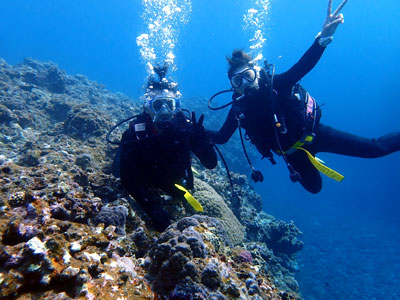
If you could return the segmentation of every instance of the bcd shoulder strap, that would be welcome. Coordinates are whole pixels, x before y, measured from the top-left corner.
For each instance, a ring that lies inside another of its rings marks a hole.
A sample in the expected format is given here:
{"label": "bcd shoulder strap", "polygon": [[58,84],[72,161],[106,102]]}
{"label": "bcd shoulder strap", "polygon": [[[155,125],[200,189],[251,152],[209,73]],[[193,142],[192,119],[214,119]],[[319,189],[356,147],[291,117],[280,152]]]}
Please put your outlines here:
{"label": "bcd shoulder strap", "polygon": [[301,103],[301,107],[303,108],[302,114],[303,114],[305,126],[307,127],[308,131],[313,132],[316,124],[319,122],[320,114],[320,110],[317,106],[316,100],[298,83],[292,88],[292,95],[296,97]]}
{"label": "bcd shoulder strap", "polygon": [[136,116],[129,124],[130,129],[134,130],[136,138],[139,140],[140,140],[144,139],[148,137],[147,128],[146,116],[144,114],[140,114]]}

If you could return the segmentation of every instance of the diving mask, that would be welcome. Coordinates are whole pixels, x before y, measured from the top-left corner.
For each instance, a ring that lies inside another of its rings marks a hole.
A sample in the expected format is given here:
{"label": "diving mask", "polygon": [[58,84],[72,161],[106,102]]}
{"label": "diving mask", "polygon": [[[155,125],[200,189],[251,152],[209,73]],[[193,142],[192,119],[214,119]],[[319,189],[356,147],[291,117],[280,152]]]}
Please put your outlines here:
{"label": "diving mask", "polygon": [[236,89],[241,87],[244,84],[252,83],[256,80],[257,76],[256,70],[253,68],[247,68],[245,69],[240,71],[234,74],[233,75],[230,79],[230,80],[232,87]]}
{"label": "diving mask", "polygon": [[146,102],[145,106],[152,119],[154,123],[159,124],[156,126],[164,127],[168,127],[168,124],[171,122],[176,111],[180,110],[180,103],[178,99],[172,97],[166,96],[157,96]]}
{"label": "diving mask", "polygon": [[152,112],[155,115],[161,113],[164,109],[167,112],[173,113],[174,112],[178,109],[179,103],[177,103],[178,100],[172,97],[168,97],[162,96],[160,97],[156,97],[150,100],[149,103],[149,108]]}

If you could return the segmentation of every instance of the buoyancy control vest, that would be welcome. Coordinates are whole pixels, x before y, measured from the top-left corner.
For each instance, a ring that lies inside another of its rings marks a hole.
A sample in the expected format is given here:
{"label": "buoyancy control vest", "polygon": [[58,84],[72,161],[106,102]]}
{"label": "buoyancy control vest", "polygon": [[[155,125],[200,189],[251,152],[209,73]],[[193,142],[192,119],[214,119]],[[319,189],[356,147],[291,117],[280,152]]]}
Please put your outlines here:
{"label": "buoyancy control vest", "polygon": [[233,108],[236,118],[239,122],[239,127],[245,129],[245,138],[253,143],[264,157],[272,157],[271,150],[279,154],[280,146],[286,151],[290,149],[295,143],[304,137],[309,142],[311,142],[309,136],[315,136],[314,132],[320,118],[320,110],[317,106],[315,99],[299,84],[294,85],[287,95],[281,95],[274,89],[273,82],[273,75],[261,68],[260,73],[260,83],[258,89],[250,88],[246,91],[244,96],[234,95]]}
{"label": "buoyancy control vest", "polygon": [[154,129],[146,114],[140,114],[130,122],[129,128],[123,135],[121,142],[121,160],[125,160],[128,165],[132,159],[136,160],[135,163],[140,169],[146,170],[144,177],[149,177],[148,179],[155,184],[162,184],[169,180],[172,183],[179,183],[183,184],[189,188],[193,188],[193,174],[191,168],[191,158],[190,147],[188,137],[188,132],[191,128],[190,124],[182,112],[182,115],[177,115],[171,128],[165,129],[162,134],[158,134]]}
{"label": "buoyancy control vest", "polygon": [[[321,116],[321,109],[317,105],[316,101],[298,82],[292,89],[291,98],[291,102],[298,102],[295,104],[290,102],[289,105],[293,105],[296,111],[289,111],[287,115],[283,113],[281,117],[284,123],[283,124],[275,123],[275,124],[280,130],[281,135],[287,134],[291,135],[292,145],[285,145],[284,149],[285,153],[290,154],[297,150],[297,148],[305,144],[311,144],[314,140],[316,127],[318,126]],[[290,129],[285,128],[289,122],[293,122]],[[280,149],[272,149],[279,154]]]}
{"label": "buoyancy control vest", "polygon": [[[320,118],[320,111],[314,98],[298,83],[293,86],[289,94],[281,95],[274,88],[274,66],[265,64],[267,69],[260,69],[260,81],[258,89],[254,89],[250,88],[243,97],[238,97],[238,102],[234,101],[234,105],[238,122],[239,132],[243,127],[246,131],[246,138],[254,144],[263,157],[268,157],[270,161],[274,164],[276,163],[273,157],[272,151],[282,156],[290,172],[290,177],[292,181],[297,181],[301,179],[300,174],[294,169],[286,158],[286,154],[290,154],[306,143],[312,143],[315,136],[315,130]],[[262,175],[255,176],[255,172],[261,173],[255,170],[250,161],[244,148],[245,155],[252,169],[252,177],[260,178],[262,182]]]}

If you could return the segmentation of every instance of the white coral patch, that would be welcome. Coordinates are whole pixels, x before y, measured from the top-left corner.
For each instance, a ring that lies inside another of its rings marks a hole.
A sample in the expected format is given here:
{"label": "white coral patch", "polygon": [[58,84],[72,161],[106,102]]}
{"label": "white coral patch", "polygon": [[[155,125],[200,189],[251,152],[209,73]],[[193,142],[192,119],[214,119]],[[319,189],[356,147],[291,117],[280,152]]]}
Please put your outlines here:
{"label": "white coral patch", "polygon": [[42,222],[47,223],[50,221],[51,217],[51,213],[49,208],[43,208],[41,211],[42,218]]}
{"label": "white coral patch", "polygon": [[27,247],[36,255],[45,255],[47,254],[47,250],[44,243],[38,238],[36,237],[31,238],[26,244]]}
{"label": "white coral patch", "polygon": [[112,276],[106,273],[104,273],[100,276],[103,278],[105,279],[103,280],[113,281],[114,279]]}
{"label": "white coral patch", "polygon": [[137,275],[135,271],[135,268],[136,266],[134,262],[131,258],[127,257],[119,257],[117,261],[117,266],[123,270],[128,273],[133,277],[134,277]]}
{"label": "white coral patch", "polygon": [[65,264],[69,264],[72,257],[68,251],[67,250],[64,252],[63,259]]}
{"label": "white coral patch", "polygon": [[69,246],[71,252],[77,252],[81,250],[82,248],[81,244],[77,242],[74,242],[70,244],[70,248]]}
{"label": "white coral patch", "polygon": [[100,263],[101,257],[96,253],[90,253],[84,252],[84,256],[88,261],[96,263]]}
{"label": "white coral patch", "polygon": [[111,287],[111,289],[113,292],[117,292],[119,289],[120,288],[116,285],[115,285]]}
{"label": "white coral patch", "polygon": [[97,234],[101,234],[104,229],[104,226],[103,226],[99,224],[100,225],[95,228],[95,233]]}

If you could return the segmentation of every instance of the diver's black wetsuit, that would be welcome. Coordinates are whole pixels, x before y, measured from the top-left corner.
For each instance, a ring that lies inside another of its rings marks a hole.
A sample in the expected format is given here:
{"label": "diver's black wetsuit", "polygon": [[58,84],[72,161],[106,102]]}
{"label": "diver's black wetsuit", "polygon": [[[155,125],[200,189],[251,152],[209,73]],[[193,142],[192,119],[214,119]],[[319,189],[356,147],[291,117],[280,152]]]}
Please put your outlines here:
{"label": "diver's black wetsuit", "polygon": [[[272,97],[266,82],[265,72],[261,72],[261,77],[258,89],[248,89],[242,98],[235,92],[233,96],[234,101],[225,122],[219,131],[209,131],[209,135],[215,143],[220,144],[226,143],[238,127],[238,120],[240,116],[240,126],[246,130],[246,134],[262,155],[266,157],[271,157],[271,150],[275,151],[279,150],[275,134],[274,112],[279,117],[279,121],[285,125],[287,132],[283,133],[277,129],[277,134],[282,148],[285,152],[293,146],[308,130],[304,118],[304,104],[293,95],[293,90],[297,82],[314,67],[322,55],[325,48],[319,45],[317,38],[312,45],[295,65],[285,72],[274,76],[273,81],[273,86],[276,96]],[[302,146],[313,155],[319,152],[328,152],[360,157],[379,157],[400,150],[400,133],[391,134],[377,139],[369,139],[363,138],[339,131],[319,123],[320,113],[318,108],[313,132],[317,135],[312,144]],[[322,180],[318,171],[308,159],[305,152],[299,150],[285,156],[301,177],[300,183],[311,193],[318,193],[322,187]]]}
{"label": "diver's black wetsuit", "polygon": [[204,130],[195,130],[193,125],[183,113],[179,112],[175,116],[173,122],[169,128],[164,129],[161,133],[157,133],[148,114],[141,114],[130,124],[130,128],[123,133],[120,151],[120,175],[122,184],[152,219],[155,226],[158,230],[164,230],[170,223],[170,215],[159,206],[159,202],[147,193],[149,186],[159,188],[171,195],[181,195],[181,192],[173,184],[180,184],[189,189],[193,187],[193,176],[191,168],[191,151],[195,154],[206,168],[213,169],[217,164],[217,158],[213,146]]}
{"label": "diver's black wetsuit", "polygon": [[[400,132],[391,133],[378,138],[366,138],[347,133],[319,123],[316,129],[316,137],[313,143],[303,147],[314,155],[319,152],[326,152],[364,158],[378,158],[400,150]],[[318,193],[322,187],[322,181],[319,172],[314,168],[306,157],[304,151],[297,151],[292,154],[287,156],[296,170],[300,172],[303,178],[301,182],[306,189],[313,193]]]}

